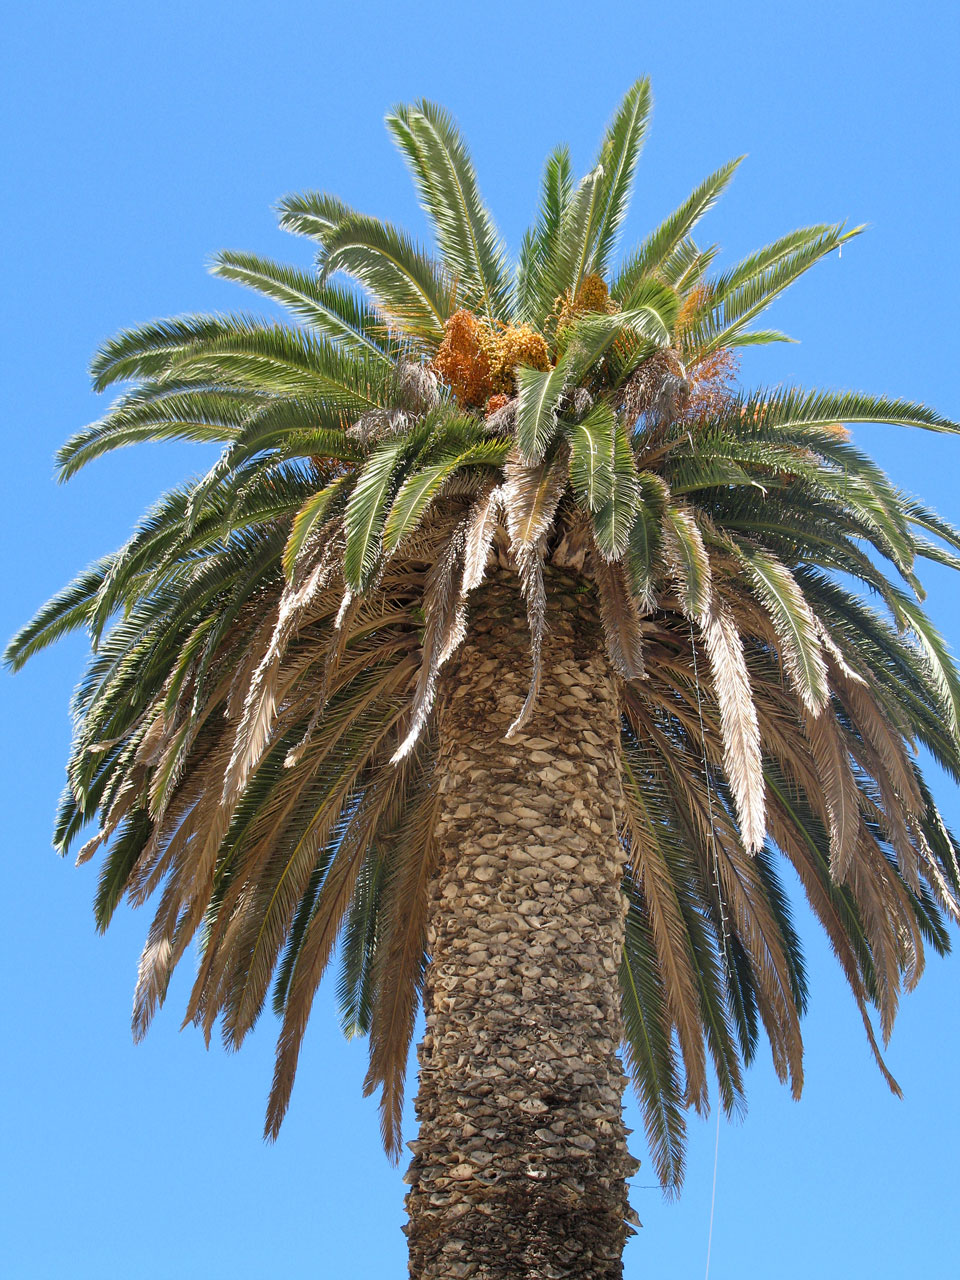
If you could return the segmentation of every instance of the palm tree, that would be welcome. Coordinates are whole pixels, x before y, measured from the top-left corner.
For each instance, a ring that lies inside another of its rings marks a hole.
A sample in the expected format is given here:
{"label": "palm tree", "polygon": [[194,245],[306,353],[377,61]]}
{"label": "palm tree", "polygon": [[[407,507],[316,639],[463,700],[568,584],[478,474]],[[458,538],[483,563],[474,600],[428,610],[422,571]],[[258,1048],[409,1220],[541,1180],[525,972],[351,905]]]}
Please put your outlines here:
{"label": "palm tree", "polygon": [[135,905],[157,898],[135,989],[134,1035],[144,1034],[192,938],[201,958],[185,1018],[238,1048],[271,997],[282,1024],[265,1131],[275,1136],[287,1108],[312,997],[336,954],[343,1030],[370,1037],[366,1091],[381,1090],[383,1142],[398,1157],[404,1077],[419,1001],[426,1007],[408,1202],[411,1273],[418,1277],[618,1277],[630,1213],[621,1047],[643,1110],[648,1146],[665,1187],[682,1180],[685,1108],[707,1109],[711,1073],[726,1112],[743,1106],[744,1072],[765,1036],[778,1074],[799,1095],[803,1078],[800,1021],[807,999],[802,950],[778,867],[792,866],[843,970],[887,1080],[869,1010],[889,1037],[901,991],[919,980],[926,944],[944,953],[960,881],[956,849],[914,757],[918,744],[960,779],[960,678],[922,607],[917,558],[959,566],[960,533],[896,487],[852,442],[845,423],[881,422],[948,432],[956,428],[924,406],[861,394],[737,389],[738,349],[785,338],[753,323],[793,280],[861,230],[821,224],[789,233],[721,274],[692,233],[738,167],[725,164],[615,268],[613,259],[650,110],[649,83],[639,80],[611,119],[593,169],[577,184],[565,147],[547,157],[539,211],[512,268],[453,120],[427,101],[387,117],[435,232],[436,258],[395,227],[312,191],[281,202],[280,225],[317,243],[315,272],[241,253],[220,253],[213,270],[289,308],[294,324],[237,316],[188,316],[121,333],[93,361],[95,387],[131,384],[101,420],[73,436],[58,456],[63,479],[105,452],[139,440],[217,441],[223,452],[209,473],[165,495],[120,550],[99,560],[43,608],[6,651],[13,668],[72,628],[87,627],[94,651],[75,700],[76,734],[55,839],[62,852],[98,817],[77,861],[105,850],[94,912],[102,931],[124,894]]}

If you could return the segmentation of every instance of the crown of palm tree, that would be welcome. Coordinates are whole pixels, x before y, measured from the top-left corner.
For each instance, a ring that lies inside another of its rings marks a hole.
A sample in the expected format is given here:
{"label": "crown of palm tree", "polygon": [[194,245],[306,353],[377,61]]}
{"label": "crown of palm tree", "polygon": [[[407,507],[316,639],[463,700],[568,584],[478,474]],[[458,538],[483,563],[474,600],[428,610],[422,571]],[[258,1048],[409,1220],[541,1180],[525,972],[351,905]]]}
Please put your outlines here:
{"label": "crown of palm tree", "polygon": [[706,1106],[711,1063],[725,1109],[742,1105],[744,1072],[765,1033],[778,1074],[800,1092],[804,965],[777,863],[791,863],[848,981],[882,1070],[868,1006],[889,1036],[901,990],[919,979],[925,946],[948,948],[944,914],[957,917],[958,853],[914,758],[917,744],[960,779],[960,679],[922,608],[917,557],[957,567],[960,534],[889,481],[840,424],[878,422],[953,431],[927,407],[859,394],[736,388],[736,350],[785,338],[753,324],[789,283],[860,230],[822,224],[789,233],[719,275],[692,233],[740,163],[723,165],[631,253],[613,263],[651,102],[643,80],[630,89],[604,136],[594,169],[575,184],[564,147],[546,161],[539,211],[514,267],[481,197],[466,146],[448,114],[424,101],[387,117],[433,227],[436,257],[394,227],[312,191],[281,202],[280,225],[318,244],[316,272],[241,253],[220,253],[213,271],[288,307],[294,323],[202,314],[151,324],[108,341],[92,365],[96,388],[132,383],[103,419],[75,435],[58,455],[64,479],[109,450],[141,440],[217,441],[223,452],[210,473],[163,496],[123,548],[93,565],[43,608],[7,649],[14,667],[70,629],[88,627],[95,650],[75,699],[76,735],[54,840],[63,852],[97,814],[100,826],[78,861],[107,845],[94,910],[103,930],[124,893],[134,905],[158,896],[135,995],[134,1033],[146,1030],[177,962],[199,932],[202,957],[186,1017],[238,1047],[270,995],[282,1025],[266,1129],[275,1134],[286,1108],[313,993],[337,949],[343,1029],[371,1037],[367,1089],[382,1088],[385,1144],[397,1151],[404,1074],[423,975],[438,782],[430,715],[444,664],[469,630],[471,596],[492,564],[518,576],[530,626],[530,692],[510,731],[521,727],[536,702],[546,602],[556,572],[597,593],[610,659],[620,676],[628,910],[621,978],[627,1055],[660,1175],[670,1185],[681,1178],[685,1105]]}

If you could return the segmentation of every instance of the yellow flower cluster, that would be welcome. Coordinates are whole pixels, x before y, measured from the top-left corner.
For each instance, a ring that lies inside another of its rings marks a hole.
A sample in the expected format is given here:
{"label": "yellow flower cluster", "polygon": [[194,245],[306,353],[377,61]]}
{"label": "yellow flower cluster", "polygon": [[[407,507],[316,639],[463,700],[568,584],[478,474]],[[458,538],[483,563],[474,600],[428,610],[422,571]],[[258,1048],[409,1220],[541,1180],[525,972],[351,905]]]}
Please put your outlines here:
{"label": "yellow flower cluster", "polygon": [[433,369],[448,385],[456,398],[466,404],[480,404],[490,395],[490,331],[468,310],[460,309],[445,324],[444,337],[433,361]]}
{"label": "yellow flower cluster", "polygon": [[513,390],[514,370],[520,364],[542,371],[547,370],[551,364],[549,349],[543,336],[524,323],[518,326],[505,326],[494,336],[494,354],[492,362],[492,378],[495,392],[506,394]]}
{"label": "yellow flower cluster", "polygon": [[704,283],[693,287],[686,295],[678,313],[676,324],[676,332],[678,336],[683,335],[690,327],[694,318],[709,302],[711,293],[710,288]]}
{"label": "yellow flower cluster", "polygon": [[433,360],[433,369],[446,382],[457,399],[467,405],[483,405],[492,397],[509,396],[514,388],[514,369],[520,364],[542,370],[550,367],[549,350],[543,337],[527,325],[514,326],[506,325],[495,331],[467,309],[460,309],[447,321],[443,340]]}
{"label": "yellow flower cluster", "polygon": [[575,297],[567,290],[555,300],[554,313],[557,317],[557,328],[558,332],[567,325],[576,317],[589,312],[597,312],[605,314],[613,314],[619,309],[618,304],[610,298],[608,286],[601,276],[594,274],[588,274],[583,277]]}

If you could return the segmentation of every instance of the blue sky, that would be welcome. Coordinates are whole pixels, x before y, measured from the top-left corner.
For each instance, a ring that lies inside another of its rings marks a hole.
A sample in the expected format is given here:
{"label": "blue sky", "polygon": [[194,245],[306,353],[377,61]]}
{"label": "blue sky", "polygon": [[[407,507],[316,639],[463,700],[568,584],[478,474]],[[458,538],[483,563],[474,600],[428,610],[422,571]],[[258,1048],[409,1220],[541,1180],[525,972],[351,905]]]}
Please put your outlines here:
{"label": "blue sky", "polygon": [[[7,556],[0,631],[6,636],[82,565],[116,545],[162,489],[207,465],[203,450],[166,446],[110,456],[61,489],[53,484],[52,453],[65,436],[102,411],[85,377],[89,356],[110,332],[160,315],[253,305],[239,290],[204,274],[214,249],[243,248],[307,263],[308,247],[276,232],[270,207],[286,190],[323,186],[362,208],[423,230],[413,194],[381,123],[394,102],[431,96],[455,112],[471,141],[483,189],[514,247],[533,208],[541,161],[554,142],[567,140],[582,171],[619,96],[639,73],[652,76],[657,107],[625,239],[637,239],[728,157],[750,155],[707,227],[729,260],[801,223],[847,218],[871,231],[801,282],[770,316],[802,343],[756,353],[743,365],[745,381],[850,387],[922,399],[958,420],[956,251],[959,19],[948,3],[671,4],[428,4],[208,3],[36,0],[8,15],[3,32],[5,281],[3,510]],[[127,1020],[145,919],[124,910],[105,939],[95,935],[90,908],[96,871],[58,862],[48,841],[69,735],[67,700],[83,664],[84,644],[73,639],[1,683],[5,722],[3,907],[3,1177],[0,1252],[12,1277],[234,1278],[295,1273],[366,1280],[405,1275],[401,1177],[380,1154],[375,1102],[360,1099],[365,1046],[341,1041],[327,997],[318,1000],[289,1119],[275,1147],[259,1138],[275,1029],[267,1019],[236,1057],[178,1030],[184,978],[144,1044],[132,1047]],[[953,1273],[960,1106],[950,1086],[960,1046],[957,962],[932,960],[918,991],[905,1000],[888,1056],[907,1096],[897,1103],[873,1069],[855,1011],[819,939],[809,936],[812,1010],[805,1027],[807,1089],[796,1105],[763,1061],[751,1072],[747,1121],[721,1127],[711,1280],[745,1276],[887,1278]],[[692,1120],[688,1183],[679,1204],[664,1204],[645,1158],[632,1198],[645,1227],[627,1250],[626,1275],[700,1276],[705,1264],[715,1129]],[[960,522],[960,439],[871,428],[856,434],[901,484]],[[956,650],[960,647],[960,599],[946,572],[928,568],[929,610]],[[960,827],[957,791],[940,779],[937,792],[950,821]]]}

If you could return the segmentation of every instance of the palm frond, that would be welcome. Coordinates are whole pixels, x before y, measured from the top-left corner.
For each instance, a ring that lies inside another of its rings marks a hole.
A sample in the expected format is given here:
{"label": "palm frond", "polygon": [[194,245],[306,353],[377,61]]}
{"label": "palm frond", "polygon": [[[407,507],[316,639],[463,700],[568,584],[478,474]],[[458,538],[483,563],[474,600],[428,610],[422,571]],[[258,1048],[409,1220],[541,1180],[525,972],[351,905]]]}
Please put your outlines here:
{"label": "palm frond", "polygon": [[281,304],[325,336],[347,348],[359,348],[385,360],[390,360],[390,351],[383,323],[374,312],[348,291],[318,284],[316,278],[292,267],[250,254],[233,251],[222,251],[214,257],[213,274],[245,285]]}
{"label": "palm frond", "polygon": [[826,666],[815,618],[796,581],[786,568],[772,557],[759,550],[742,551],[743,563],[761,600],[768,612],[781,645],[781,657],[787,673],[809,711],[817,717],[826,704],[828,696]]}
{"label": "palm frond", "polygon": [[636,81],[627,92],[605,133],[596,164],[603,170],[602,211],[598,221],[591,257],[591,269],[599,275],[605,274],[629,205],[637,162],[645,137],[652,100],[649,79],[643,78]]}
{"label": "palm frond", "polygon": [[[632,297],[643,282],[661,271],[687,240],[696,224],[715,202],[731,180],[743,157],[739,157],[723,166],[700,184],[682,205],[653,232],[644,241],[624,262],[611,288],[611,294],[626,307],[632,306]],[[676,283],[669,270],[666,277],[670,283]]]}
{"label": "palm frond", "polygon": [[591,512],[597,512],[612,495],[614,480],[614,437],[616,426],[616,417],[609,405],[601,401],[596,404],[583,419],[568,428],[571,445],[570,479],[573,490],[579,501]]}
{"label": "palm frond", "polygon": [[517,275],[517,297],[518,319],[523,322],[541,323],[553,305],[554,297],[544,285],[544,274],[556,251],[556,240],[573,191],[572,169],[569,148],[559,145],[547,158],[541,183],[540,207],[536,224],[525,233],[520,250]]}
{"label": "palm frond", "polygon": [[709,660],[714,692],[719,706],[724,746],[725,771],[735,799],[741,838],[748,852],[756,854],[764,845],[766,827],[760,732],[742,643],[732,611],[728,608],[714,605],[700,625]]}
{"label": "palm frond", "polygon": [[623,423],[618,421],[615,425],[613,436],[613,457],[609,497],[598,507],[593,519],[596,541],[602,556],[611,560],[620,558],[627,547],[633,526],[637,518],[640,488],[633,452]]}
{"label": "palm frond", "polygon": [[402,332],[435,348],[442,338],[444,324],[454,310],[454,291],[451,283],[432,260],[406,235],[390,225],[371,217],[354,214],[340,221],[326,236],[318,260],[321,284],[325,284],[337,271],[347,274],[368,290],[375,304]]}
{"label": "palm frond", "polygon": [[355,212],[335,195],[314,191],[294,193],[283,198],[278,204],[279,225],[285,230],[314,239],[323,247],[327,237],[340,223]]}
{"label": "palm frond", "polygon": [[410,107],[397,106],[387,118],[387,125],[408,162],[424,210],[431,219],[444,262],[455,277],[460,300],[483,314],[491,321],[507,318],[511,305],[511,283],[507,268],[505,247],[480,196],[475,173],[467,148],[451,116],[436,104],[422,100]]}
{"label": "palm frond", "polygon": [[373,573],[381,547],[381,536],[388,509],[387,497],[396,487],[396,475],[409,445],[407,438],[401,436],[382,445],[373,453],[360,472],[346,507],[344,522],[346,537],[343,562],[343,573],[348,586],[361,591]]}

